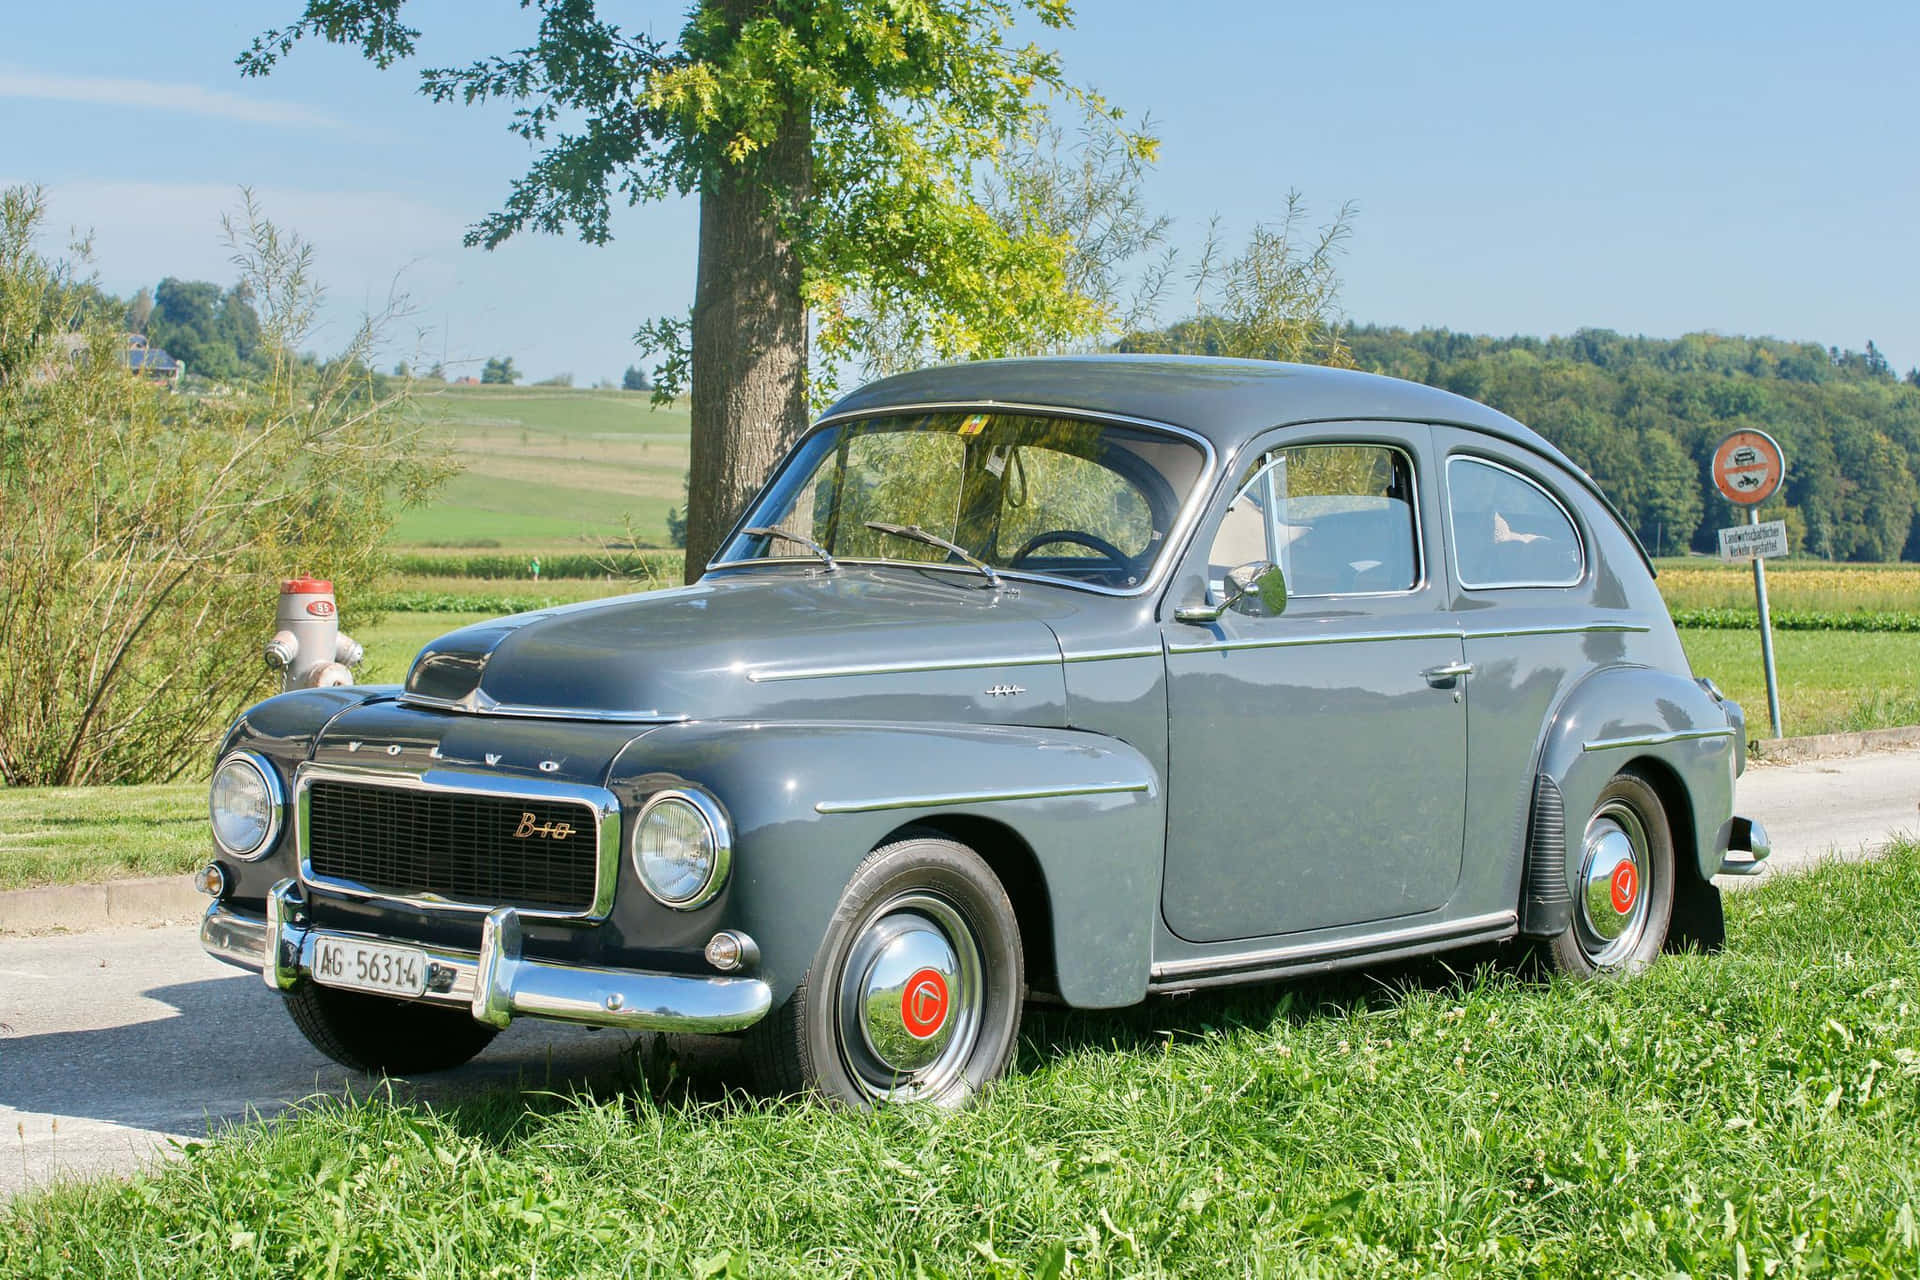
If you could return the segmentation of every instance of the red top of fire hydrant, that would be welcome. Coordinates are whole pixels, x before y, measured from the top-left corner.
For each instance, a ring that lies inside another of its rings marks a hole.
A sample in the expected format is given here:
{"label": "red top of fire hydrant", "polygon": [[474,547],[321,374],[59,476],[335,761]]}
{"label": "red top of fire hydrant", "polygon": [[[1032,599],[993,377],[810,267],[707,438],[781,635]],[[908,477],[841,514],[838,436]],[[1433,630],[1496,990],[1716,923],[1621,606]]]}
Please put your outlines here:
{"label": "red top of fire hydrant", "polygon": [[333,589],[331,581],[302,576],[301,577],[283,581],[282,594],[331,593]]}

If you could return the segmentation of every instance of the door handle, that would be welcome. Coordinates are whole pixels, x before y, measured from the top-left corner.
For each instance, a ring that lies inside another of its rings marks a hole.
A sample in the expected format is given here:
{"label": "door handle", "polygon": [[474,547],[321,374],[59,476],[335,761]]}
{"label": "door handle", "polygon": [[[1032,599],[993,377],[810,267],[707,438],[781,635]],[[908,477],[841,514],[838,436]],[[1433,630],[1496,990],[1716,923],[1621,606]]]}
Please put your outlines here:
{"label": "door handle", "polygon": [[1473,673],[1475,667],[1471,663],[1460,661],[1445,664],[1425,669],[1422,673],[1429,683],[1439,687],[1443,687]]}

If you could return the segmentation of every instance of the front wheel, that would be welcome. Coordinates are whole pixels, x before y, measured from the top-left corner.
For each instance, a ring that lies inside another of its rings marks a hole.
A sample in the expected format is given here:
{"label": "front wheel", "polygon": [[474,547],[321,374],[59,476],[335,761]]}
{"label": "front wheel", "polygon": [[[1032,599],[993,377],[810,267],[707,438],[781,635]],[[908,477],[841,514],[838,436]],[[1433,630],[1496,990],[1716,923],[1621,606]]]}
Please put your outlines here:
{"label": "front wheel", "polygon": [[367,1073],[402,1076],[447,1070],[465,1063],[490,1044],[497,1029],[477,1022],[466,1011],[334,989],[306,980],[285,994],[285,1003],[294,1023],[312,1045],[336,1062]]}
{"label": "front wheel", "polygon": [[762,1087],[780,1093],[811,1091],[852,1107],[907,1100],[958,1107],[1005,1072],[1014,1052],[1024,993],[1024,960],[1018,923],[1005,890],[983,860],[966,846],[941,838],[914,837],[881,847],[866,858],[849,881],[808,972],[790,999],[747,1033],[750,1054]]}
{"label": "front wheel", "polygon": [[1546,944],[1546,955],[1554,970],[1577,976],[1640,971],[1653,961],[1664,947],[1673,911],[1676,863],[1670,825],[1656,791],[1644,777],[1630,770],[1615,775],[1601,791],[1584,831],[1571,920],[1567,929]]}

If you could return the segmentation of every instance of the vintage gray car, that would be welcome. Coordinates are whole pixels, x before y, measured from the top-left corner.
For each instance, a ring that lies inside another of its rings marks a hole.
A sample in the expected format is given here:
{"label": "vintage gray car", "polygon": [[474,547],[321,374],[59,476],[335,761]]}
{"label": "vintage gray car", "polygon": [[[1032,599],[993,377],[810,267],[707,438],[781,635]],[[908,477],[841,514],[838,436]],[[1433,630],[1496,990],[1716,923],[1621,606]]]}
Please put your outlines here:
{"label": "vintage gray car", "polygon": [[1390,378],[1273,363],[1092,356],[980,363],[889,378],[846,397],[795,445],[696,585],[507,617],[443,635],[418,654],[404,685],[284,693],[246,711],[221,744],[210,804],[217,850],[201,937],[213,956],[263,973],[312,1043],[345,1064],[403,1074],[458,1065],[516,1016],[664,1032],[743,1033],[766,1086],[845,1100],[962,1100],[1006,1070],[1030,994],[1090,1008],[1511,939],[1533,939],[1555,967],[1576,975],[1635,970],[1667,947],[1719,945],[1718,873],[1751,873],[1768,850],[1762,829],[1731,812],[1745,751],[1743,713],[1690,671],[1643,551],[1594,483],[1531,429],[1470,400]]}

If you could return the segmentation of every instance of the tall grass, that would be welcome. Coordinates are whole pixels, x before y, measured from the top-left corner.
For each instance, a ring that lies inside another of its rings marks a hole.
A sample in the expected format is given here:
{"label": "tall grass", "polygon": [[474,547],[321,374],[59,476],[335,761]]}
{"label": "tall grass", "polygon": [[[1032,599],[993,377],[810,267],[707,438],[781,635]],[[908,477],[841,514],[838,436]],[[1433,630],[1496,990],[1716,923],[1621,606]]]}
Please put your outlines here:
{"label": "tall grass", "polygon": [[1879,864],[1836,865],[1731,897],[1725,954],[1670,957],[1630,982],[1540,984],[1492,969],[1454,977],[1438,967],[1197,997],[1110,1015],[1031,1015],[1016,1074],[971,1112],[844,1115],[807,1103],[755,1101],[679,1077],[659,1058],[627,1088],[500,1098],[446,1110],[386,1101],[325,1102],[189,1149],[176,1164],[125,1182],[87,1182],[20,1201],[0,1223],[0,1273],[23,1276],[1041,1275],[1914,1276],[1920,1265],[1920,956],[1910,905],[1920,898],[1920,848],[1904,846]]}

